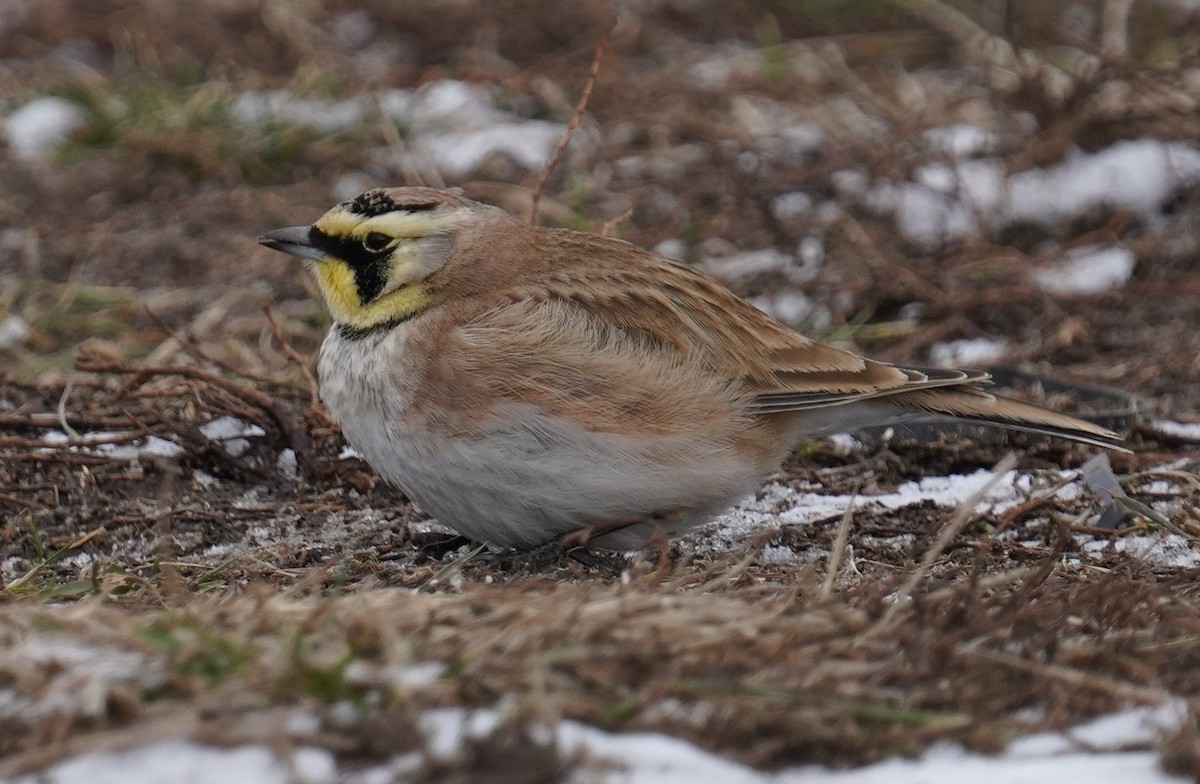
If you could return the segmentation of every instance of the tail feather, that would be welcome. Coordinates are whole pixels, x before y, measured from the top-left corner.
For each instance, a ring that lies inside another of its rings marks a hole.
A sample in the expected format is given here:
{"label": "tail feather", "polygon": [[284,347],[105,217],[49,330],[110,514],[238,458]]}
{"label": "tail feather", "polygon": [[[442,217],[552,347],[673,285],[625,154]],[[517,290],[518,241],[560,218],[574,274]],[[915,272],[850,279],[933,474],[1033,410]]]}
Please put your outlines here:
{"label": "tail feather", "polygon": [[1061,438],[1105,448],[1128,452],[1120,435],[1096,424],[1033,404],[992,394],[978,387],[965,387],[909,390],[888,397],[888,401],[899,407],[919,412],[952,417],[975,422]]}
{"label": "tail feather", "polygon": [[[895,369],[904,375],[898,383],[871,385],[857,388],[816,391],[812,389],[761,393],[748,403],[750,412],[761,415],[801,414],[804,425],[799,431],[808,435],[833,431],[861,417],[860,425],[885,424],[915,413],[943,416],[994,426],[1052,436],[1119,451],[1129,451],[1117,433],[1093,423],[1040,406],[991,393],[984,386],[992,382],[990,375],[982,371]],[[848,412],[839,418],[838,411]]]}

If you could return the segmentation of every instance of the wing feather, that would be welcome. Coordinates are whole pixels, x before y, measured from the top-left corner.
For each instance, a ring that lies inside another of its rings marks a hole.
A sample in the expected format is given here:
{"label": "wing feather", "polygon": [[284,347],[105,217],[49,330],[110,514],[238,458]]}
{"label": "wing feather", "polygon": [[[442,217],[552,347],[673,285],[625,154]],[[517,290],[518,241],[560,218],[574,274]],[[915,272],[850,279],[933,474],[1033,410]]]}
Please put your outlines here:
{"label": "wing feather", "polygon": [[[773,413],[839,405],[919,388],[949,386],[987,377],[971,377],[956,371],[928,374],[866,359],[854,353],[807,338],[745,302],[714,279],[683,265],[626,245],[617,262],[611,248],[597,248],[590,256],[597,262],[589,265],[566,264],[548,269],[535,288],[545,296],[575,303],[597,320],[618,329],[659,350],[678,354],[707,366],[718,375],[741,385],[751,399],[754,413]],[[557,238],[575,245],[614,240],[565,234]],[[579,255],[580,248],[572,247],[572,255]]]}
{"label": "wing feather", "polygon": [[[1052,434],[1105,446],[1115,446],[1120,438],[1104,428],[1030,404],[998,398],[984,389],[991,381],[987,373],[960,370],[903,368],[809,339],[743,301],[714,279],[693,269],[613,239],[561,231],[546,231],[540,236],[549,250],[533,276],[517,280],[504,294],[505,303],[529,303],[519,314],[531,357],[553,346],[569,374],[581,369],[583,378],[601,378],[637,367],[638,378],[685,369],[692,381],[680,386],[679,378],[656,387],[661,392],[641,397],[646,425],[662,422],[687,423],[688,415],[671,416],[670,409],[704,397],[692,384],[724,386],[718,397],[739,403],[742,415],[772,415],[835,407],[886,398],[895,404],[897,412],[926,412]],[[581,343],[554,339],[538,331],[547,322],[577,330],[585,322],[607,341],[620,340],[599,352]],[[627,351],[619,361],[600,367],[584,355],[614,355]],[[602,409],[612,395],[599,390],[591,397]],[[620,428],[618,416],[604,418]],[[633,409],[627,400],[625,416]]]}

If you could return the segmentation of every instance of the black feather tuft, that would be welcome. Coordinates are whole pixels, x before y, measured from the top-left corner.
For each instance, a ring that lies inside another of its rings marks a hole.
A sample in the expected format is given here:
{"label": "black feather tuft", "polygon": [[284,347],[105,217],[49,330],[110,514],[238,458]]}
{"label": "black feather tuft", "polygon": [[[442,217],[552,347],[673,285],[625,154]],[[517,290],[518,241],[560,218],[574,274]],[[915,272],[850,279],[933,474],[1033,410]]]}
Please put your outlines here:
{"label": "black feather tuft", "polygon": [[382,188],[362,193],[353,199],[343,203],[351,212],[366,217],[373,217],[397,210],[397,204]]}

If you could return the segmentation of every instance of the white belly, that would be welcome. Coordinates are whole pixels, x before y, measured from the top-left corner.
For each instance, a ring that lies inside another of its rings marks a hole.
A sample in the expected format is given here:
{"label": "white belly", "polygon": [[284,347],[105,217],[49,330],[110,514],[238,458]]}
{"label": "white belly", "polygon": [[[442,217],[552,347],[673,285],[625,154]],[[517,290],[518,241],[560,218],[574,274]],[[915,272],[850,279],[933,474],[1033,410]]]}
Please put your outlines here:
{"label": "white belly", "polygon": [[728,447],[697,434],[650,437],[591,432],[578,424],[548,417],[529,404],[508,402],[501,416],[478,415],[487,425],[474,437],[446,438],[439,412],[407,350],[410,342],[409,323],[392,330],[360,340],[346,340],[335,329],[323,344],[319,364],[322,398],[352,446],[382,475],[443,524],[475,540],[525,549],[594,523],[669,513],[671,524],[649,521],[596,540],[595,545],[619,549],[639,548],[663,524],[669,534],[703,522],[758,485],[760,470]]}

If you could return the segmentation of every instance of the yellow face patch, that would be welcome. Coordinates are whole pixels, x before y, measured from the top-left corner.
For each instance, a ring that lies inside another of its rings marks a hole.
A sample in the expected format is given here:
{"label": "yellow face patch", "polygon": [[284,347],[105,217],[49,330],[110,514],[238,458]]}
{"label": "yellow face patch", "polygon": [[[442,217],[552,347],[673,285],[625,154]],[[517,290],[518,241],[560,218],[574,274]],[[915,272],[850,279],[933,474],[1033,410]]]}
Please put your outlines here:
{"label": "yellow face patch", "polygon": [[330,210],[312,225],[324,235],[354,244],[366,240],[370,235],[379,234],[392,238],[391,254],[382,261],[382,295],[372,299],[374,291],[364,294],[360,287],[362,279],[347,261],[332,255],[315,262],[313,268],[331,314],[337,322],[356,329],[367,329],[411,316],[431,305],[429,289],[422,281],[432,269],[425,266],[427,247],[418,247],[416,240],[448,234],[463,224],[470,216],[469,207],[447,211],[405,211],[401,209],[367,217],[341,205]]}
{"label": "yellow face patch", "polygon": [[[368,329],[414,315],[431,305],[430,292],[424,282],[417,280],[413,262],[420,259],[402,246],[394,250],[395,256],[388,259],[385,275],[396,280],[385,287],[385,293],[365,304],[353,268],[344,259],[328,256],[312,265],[333,320],[354,329]],[[398,210],[367,217],[339,205],[320,217],[313,226],[328,237],[359,242],[371,234],[381,234],[403,241],[451,233],[467,218],[470,210],[466,208],[440,213]]]}
{"label": "yellow face patch", "polygon": [[361,302],[353,271],[345,261],[330,256],[314,265],[314,270],[331,314],[335,321],[357,329],[366,329],[409,317],[426,308],[432,303],[427,287],[418,282],[402,286],[365,305]]}

